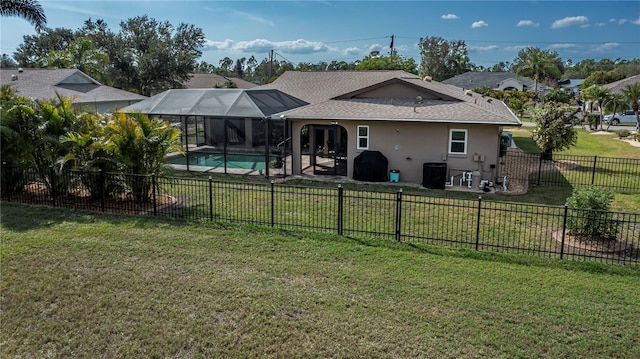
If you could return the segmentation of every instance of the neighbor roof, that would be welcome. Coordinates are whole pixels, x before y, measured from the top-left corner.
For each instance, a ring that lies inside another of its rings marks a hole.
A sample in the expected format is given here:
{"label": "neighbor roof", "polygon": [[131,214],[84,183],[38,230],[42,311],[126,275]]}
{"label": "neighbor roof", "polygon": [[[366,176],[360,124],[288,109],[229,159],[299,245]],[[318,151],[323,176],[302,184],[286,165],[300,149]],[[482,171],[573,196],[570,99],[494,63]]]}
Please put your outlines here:
{"label": "neighbor roof", "polygon": [[42,69],[24,68],[26,69],[4,69],[0,72],[1,84],[13,87],[19,95],[30,97],[37,100],[48,100],[56,98],[58,93],[64,97],[72,99],[75,104],[86,104],[90,103],[138,101],[147,98],[144,96],[103,85],[78,69]]}
{"label": "neighbor roof", "polygon": [[640,82],[640,74],[632,76],[631,76],[624,79],[607,84],[600,86],[607,89],[608,89],[612,92],[616,93],[620,93],[623,89],[630,85]]}
{"label": "neighbor roof", "polygon": [[352,92],[378,84],[385,81],[397,78],[419,78],[419,77],[404,71],[334,71],[312,72],[287,71],[272,83],[258,87],[264,89],[276,89],[284,92],[310,103],[315,103],[328,100],[344,94]]}
{"label": "neighbor roof", "polygon": [[[516,74],[512,72],[478,72],[470,71],[442,81],[443,83],[452,85],[466,89],[475,89],[484,87],[488,87],[492,89],[497,89],[502,82],[509,79],[513,79],[524,85],[531,90],[535,89],[535,82],[525,77]],[[551,88],[538,82],[538,91],[546,90]]]}
{"label": "neighbor roof", "polygon": [[189,115],[221,117],[261,118],[307,104],[307,103],[289,95],[276,90],[242,89],[171,89],[124,108],[123,112],[140,112],[150,115],[176,115],[180,116]]}
{"label": "neighbor roof", "polygon": [[[360,120],[390,120],[459,123],[474,123],[508,125],[522,124],[503,102],[454,86],[434,81],[427,80],[403,71],[337,71],[335,72],[286,72],[270,86],[310,102],[310,105],[289,110],[279,114],[288,118],[303,119]],[[415,94],[429,94],[421,103],[416,103],[416,98],[384,97],[366,97],[367,92],[390,85],[399,85],[415,89]]]}
{"label": "neighbor roof", "polygon": [[235,83],[239,89],[249,89],[257,86],[257,85],[239,78],[233,77],[227,77],[215,74],[209,73],[195,73],[190,75],[190,79],[183,84],[185,88],[190,89],[196,89],[213,88],[217,85],[222,87],[227,81],[231,81]]}

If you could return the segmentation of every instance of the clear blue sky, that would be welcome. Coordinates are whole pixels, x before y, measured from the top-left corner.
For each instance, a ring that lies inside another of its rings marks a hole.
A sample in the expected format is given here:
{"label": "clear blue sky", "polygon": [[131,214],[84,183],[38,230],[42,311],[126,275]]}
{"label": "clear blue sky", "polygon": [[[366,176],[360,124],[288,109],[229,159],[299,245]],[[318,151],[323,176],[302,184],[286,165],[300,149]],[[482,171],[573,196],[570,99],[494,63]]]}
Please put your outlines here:
{"label": "clear blue sky", "polygon": [[[501,61],[512,62],[520,49],[529,46],[555,50],[564,61],[571,59],[574,63],[586,59],[627,59],[640,58],[640,1],[366,1],[216,1],[212,0],[186,1],[155,0],[151,1],[41,0],[50,28],[62,27],[76,30],[88,19],[103,19],[114,32],[119,31],[121,21],[145,14],[159,21],[167,21],[176,26],[183,22],[202,28],[207,40],[201,59],[217,66],[225,56],[235,59],[254,56],[259,61],[267,58],[270,50],[274,49],[277,59],[293,62],[343,61],[351,62],[362,58],[375,49],[388,55],[391,35],[395,35],[394,44],[399,55],[420,59],[417,43],[421,37],[438,36],[448,40],[464,40],[469,50],[469,57],[473,63],[488,67]],[[12,54],[25,35],[35,33],[33,27],[22,18],[1,17],[1,53]]]}

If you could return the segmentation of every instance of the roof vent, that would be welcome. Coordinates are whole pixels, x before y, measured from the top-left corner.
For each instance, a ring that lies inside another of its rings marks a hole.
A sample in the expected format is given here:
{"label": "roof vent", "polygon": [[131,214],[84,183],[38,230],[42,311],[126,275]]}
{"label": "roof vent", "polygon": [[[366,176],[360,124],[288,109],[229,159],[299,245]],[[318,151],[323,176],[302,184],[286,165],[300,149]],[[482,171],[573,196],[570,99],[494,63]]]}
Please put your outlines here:
{"label": "roof vent", "polygon": [[432,81],[432,77],[430,76],[425,76],[423,79],[423,81],[431,82]]}
{"label": "roof vent", "polygon": [[18,72],[21,73],[24,71],[23,68],[19,67],[21,68],[18,68]]}
{"label": "roof vent", "polygon": [[16,81],[18,80],[18,76],[14,74],[11,74],[11,81]]}
{"label": "roof vent", "polygon": [[466,95],[471,96],[473,95],[471,94],[473,94],[471,90],[466,90],[465,93]]}

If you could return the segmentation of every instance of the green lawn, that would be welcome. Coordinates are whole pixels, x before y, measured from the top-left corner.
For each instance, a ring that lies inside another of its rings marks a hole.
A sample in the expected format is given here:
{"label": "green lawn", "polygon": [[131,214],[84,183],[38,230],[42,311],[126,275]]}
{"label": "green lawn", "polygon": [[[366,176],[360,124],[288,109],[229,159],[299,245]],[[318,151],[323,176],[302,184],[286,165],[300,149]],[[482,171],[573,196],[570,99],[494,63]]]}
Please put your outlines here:
{"label": "green lawn", "polygon": [[[617,139],[617,135],[613,133],[605,134],[599,134],[591,133],[583,129],[578,129],[578,140],[576,145],[569,149],[558,152],[559,154],[593,156],[604,157],[629,158],[640,158],[640,147],[633,146],[626,142]],[[571,194],[571,189],[554,188],[551,192],[549,187],[544,186],[539,188],[533,187],[526,196],[518,197],[524,199],[525,202],[534,202],[560,205],[562,203],[557,203],[558,199],[562,201]],[[640,212],[640,193],[627,192],[623,191],[616,191],[612,210],[638,213]],[[525,128],[511,128],[507,130],[512,131],[514,140],[519,147],[526,152],[535,153],[539,153],[540,150],[531,137],[531,128],[523,127]]]}
{"label": "green lawn", "polygon": [[3,203],[1,210],[0,284],[1,357],[48,357],[287,358],[312,357],[364,358],[473,358],[482,357],[501,358],[640,358],[640,269],[584,263],[461,251],[452,251],[384,241],[365,241],[334,236],[244,227],[196,224],[154,218],[124,217]]}
{"label": "green lawn", "polygon": [[[633,146],[625,141],[618,140],[616,133],[601,134],[594,132],[587,131],[583,129],[578,129],[578,140],[575,146],[556,153],[563,154],[592,156],[630,158],[640,158],[640,147]],[[540,148],[536,145],[531,136],[531,132],[532,128],[526,127],[521,128],[506,128],[512,133],[514,140],[518,146],[526,152],[535,153],[540,153]]]}

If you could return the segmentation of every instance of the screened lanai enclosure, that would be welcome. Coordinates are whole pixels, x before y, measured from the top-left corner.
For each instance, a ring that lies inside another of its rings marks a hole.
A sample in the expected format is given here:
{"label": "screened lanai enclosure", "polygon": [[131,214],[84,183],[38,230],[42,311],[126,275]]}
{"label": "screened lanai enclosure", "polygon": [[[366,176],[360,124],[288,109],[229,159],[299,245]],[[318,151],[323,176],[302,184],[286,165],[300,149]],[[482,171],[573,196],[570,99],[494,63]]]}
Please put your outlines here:
{"label": "screened lanai enclosure", "polygon": [[159,94],[125,108],[124,112],[140,112],[150,116],[162,118],[181,130],[181,145],[183,153],[175,153],[166,158],[167,163],[180,170],[234,174],[253,174],[269,176],[285,176],[291,174],[291,137],[290,128],[285,118],[275,114],[308,104],[303,101],[277,90],[237,89],[173,89]]}

